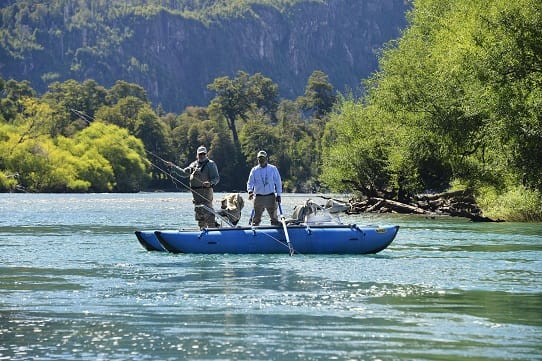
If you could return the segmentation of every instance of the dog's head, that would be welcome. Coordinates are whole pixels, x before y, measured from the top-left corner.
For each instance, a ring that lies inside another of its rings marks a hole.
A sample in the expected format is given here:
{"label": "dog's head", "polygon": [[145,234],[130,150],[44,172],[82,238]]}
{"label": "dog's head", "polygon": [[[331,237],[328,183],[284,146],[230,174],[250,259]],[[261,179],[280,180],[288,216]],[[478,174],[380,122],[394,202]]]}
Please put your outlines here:
{"label": "dog's head", "polygon": [[225,198],[221,199],[221,209],[227,209],[227,200],[228,199]]}
{"label": "dog's head", "polygon": [[221,207],[222,209],[235,210],[239,210],[239,211],[243,208],[244,204],[241,197],[238,193],[231,193],[226,195],[222,200],[221,198]]}

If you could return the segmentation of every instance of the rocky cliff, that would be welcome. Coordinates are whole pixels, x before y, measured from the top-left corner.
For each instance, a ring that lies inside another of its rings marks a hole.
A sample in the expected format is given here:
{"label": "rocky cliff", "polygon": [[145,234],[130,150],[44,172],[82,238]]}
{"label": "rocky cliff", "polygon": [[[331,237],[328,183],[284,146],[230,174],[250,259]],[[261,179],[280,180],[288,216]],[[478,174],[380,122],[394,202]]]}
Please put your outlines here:
{"label": "rocky cliff", "polygon": [[327,0],[319,2],[310,1],[298,3],[284,11],[266,5],[253,5],[250,10],[240,16],[214,19],[205,22],[163,10],[150,16],[133,14],[120,16],[106,28],[111,35],[104,46],[92,35],[95,30],[83,28],[52,31],[62,26],[61,19],[49,18],[38,33],[36,40],[42,49],[31,49],[20,59],[13,58],[5,49],[0,50],[0,74],[3,78],[28,79],[37,90],[44,91],[52,80],[63,81],[70,78],[81,80],[91,78],[108,87],[119,79],[140,84],[146,89],[152,101],[168,111],[180,112],[188,105],[206,105],[213,95],[207,89],[207,85],[220,76],[234,76],[239,69],[251,73],[260,72],[278,84],[282,96],[291,99],[303,94],[308,77],[315,69],[327,73],[330,81],[339,92],[358,88],[361,80],[377,69],[377,52],[385,42],[397,37],[404,26],[407,7],[404,0]]}

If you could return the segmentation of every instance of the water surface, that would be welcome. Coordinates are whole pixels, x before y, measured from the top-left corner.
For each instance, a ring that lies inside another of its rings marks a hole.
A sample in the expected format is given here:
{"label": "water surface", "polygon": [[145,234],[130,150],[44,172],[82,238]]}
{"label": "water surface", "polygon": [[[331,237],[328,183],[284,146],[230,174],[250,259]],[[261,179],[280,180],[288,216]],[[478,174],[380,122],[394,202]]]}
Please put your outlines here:
{"label": "water surface", "polygon": [[[133,234],[136,229],[185,228],[195,226],[190,195],[183,193],[142,193],[138,194],[0,194],[0,360],[435,360],[542,360],[542,224],[498,223],[473,223],[461,218],[427,218],[418,216],[370,215],[342,216],[344,223],[373,224],[397,224],[401,226],[398,236],[389,248],[376,255],[345,256],[271,255],[186,255],[144,251]],[[288,215],[307,195],[283,195],[283,209]],[[251,202],[247,202],[241,223],[248,223]]]}

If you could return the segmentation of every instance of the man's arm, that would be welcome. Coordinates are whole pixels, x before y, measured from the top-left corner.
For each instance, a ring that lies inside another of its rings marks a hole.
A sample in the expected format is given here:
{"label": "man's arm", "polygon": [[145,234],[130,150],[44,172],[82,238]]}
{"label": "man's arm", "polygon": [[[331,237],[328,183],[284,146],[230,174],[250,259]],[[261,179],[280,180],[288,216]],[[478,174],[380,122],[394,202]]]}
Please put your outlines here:
{"label": "man's arm", "polygon": [[280,197],[282,192],[282,185],[280,173],[279,174],[278,168],[275,167],[274,170],[275,170],[274,175],[275,191],[277,196]]}
{"label": "man's arm", "polygon": [[191,169],[190,166],[186,168],[182,168],[178,166],[172,162],[168,161],[165,161],[164,164],[172,170],[175,174],[180,176],[182,177],[186,177],[191,173]]}
{"label": "man's arm", "polygon": [[211,185],[212,186],[214,186],[219,183],[220,179],[218,169],[215,162],[209,162],[209,177]]}

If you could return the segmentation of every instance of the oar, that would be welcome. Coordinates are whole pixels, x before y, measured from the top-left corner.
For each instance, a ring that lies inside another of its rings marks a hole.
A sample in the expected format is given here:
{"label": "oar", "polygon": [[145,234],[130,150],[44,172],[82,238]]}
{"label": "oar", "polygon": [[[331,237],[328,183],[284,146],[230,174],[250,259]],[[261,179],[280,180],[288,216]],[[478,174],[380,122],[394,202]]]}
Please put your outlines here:
{"label": "oar", "polygon": [[292,246],[290,241],[286,223],[286,220],[283,214],[281,204],[282,203],[278,202],[278,206],[280,214],[280,220],[283,226],[284,231],[289,251],[290,256],[293,256],[294,252],[294,250]]}
{"label": "oar", "polygon": [[254,214],[255,212],[254,207],[251,212],[251,214],[249,220],[249,225],[252,226],[253,222]]}

